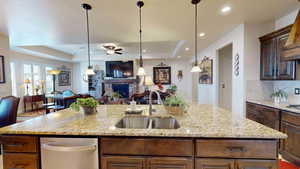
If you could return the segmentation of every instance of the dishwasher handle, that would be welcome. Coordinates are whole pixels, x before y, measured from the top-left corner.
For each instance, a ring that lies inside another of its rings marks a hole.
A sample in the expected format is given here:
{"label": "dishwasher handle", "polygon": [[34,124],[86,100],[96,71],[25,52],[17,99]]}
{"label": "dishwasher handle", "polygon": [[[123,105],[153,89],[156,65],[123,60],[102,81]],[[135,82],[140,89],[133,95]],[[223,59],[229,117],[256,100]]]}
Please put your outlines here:
{"label": "dishwasher handle", "polygon": [[91,151],[95,151],[97,147],[96,145],[77,146],[68,146],[54,145],[49,143],[47,144],[42,144],[42,148],[46,150],[52,151],[63,152],[76,152]]}

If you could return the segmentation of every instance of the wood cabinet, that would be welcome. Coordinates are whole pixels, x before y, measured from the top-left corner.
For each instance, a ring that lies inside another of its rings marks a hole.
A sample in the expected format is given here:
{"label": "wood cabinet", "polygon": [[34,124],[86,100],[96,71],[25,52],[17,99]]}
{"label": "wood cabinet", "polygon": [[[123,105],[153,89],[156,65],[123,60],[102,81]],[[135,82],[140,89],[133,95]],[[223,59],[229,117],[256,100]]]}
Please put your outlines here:
{"label": "wood cabinet", "polygon": [[[255,121],[277,130],[279,130],[284,133],[287,134],[288,138],[280,141],[280,152],[283,158],[288,160],[292,162],[294,164],[300,167],[300,114],[281,110],[252,103],[247,102],[247,106],[246,110],[247,118],[248,118]],[[280,123],[280,127],[278,127],[279,125]]]}
{"label": "wood cabinet", "polygon": [[39,150],[38,137],[32,136],[2,136],[1,139],[3,146],[3,168],[6,169],[40,169]]}
{"label": "wood cabinet", "polygon": [[145,158],[139,157],[131,157],[113,156],[106,156],[101,158],[102,169],[144,169],[145,167],[145,162],[146,164]]}
{"label": "wood cabinet", "polygon": [[196,159],[196,169],[277,169],[277,160],[246,160],[236,159],[238,160],[230,159]]}
{"label": "wood cabinet", "polygon": [[281,29],[277,31],[264,36],[260,38],[261,45],[260,72],[260,79],[263,80],[295,80],[296,78],[296,62],[294,61],[283,61],[282,58],[282,51],[288,38],[292,26],[288,26],[288,27]]}
{"label": "wood cabinet", "polygon": [[277,109],[272,108],[256,104],[248,103],[246,105],[246,114],[247,118],[262,124],[274,129],[279,130],[280,128],[280,111]]}
{"label": "wood cabinet", "polygon": [[282,111],[282,118],[281,131],[287,134],[288,136],[288,138],[284,140],[281,141],[280,151],[283,157],[288,160],[299,166],[300,166],[300,115],[298,114]]}
{"label": "wood cabinet", "polygon": [[168,168],[177,169],[193,169],[193,162],[192,158],[187,158],[167,157],[162,157],[158,158],[154,157],[140,157],[120,156],[104,156],[101,161],[102,167],[102,169],[164,169]]}
{"label": "wood cabinet", "polygon": [[277,160],[237,160],[236,163],[236,169],[276,169],[278,168],[277,164]]}

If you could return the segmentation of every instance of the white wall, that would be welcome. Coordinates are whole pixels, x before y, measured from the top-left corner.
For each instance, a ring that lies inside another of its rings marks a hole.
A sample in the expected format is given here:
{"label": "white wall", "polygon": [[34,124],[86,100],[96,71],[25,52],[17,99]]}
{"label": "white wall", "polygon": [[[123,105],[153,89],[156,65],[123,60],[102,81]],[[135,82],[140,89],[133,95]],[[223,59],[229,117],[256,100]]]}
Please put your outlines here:
{"label": "white wall", "polygon": [[214,66],[213,73],[214,77],[213,78],[213,85],[205,85],[199,84],[198,89],[198,102],[201,104],[209,104],[218,105],[218,50],[230,44],[234,45],[233,46],[233,61],[235,55],[239,53],[240,59],[240,75],[237,77],[233,75],[232,84],[233,91],[232,92],[232,111],[239,114],[243,114],[245,107],[245,101],[244,80],[244,24],[241,24],[234,29],[230,32],[226,34],[207,48],[203,50],[198,55],[202,57],[206,56],[213,59],[213,68]]}
{"label": "white wall", "polygon": [[285,27],[289,25],[294,23],[295,20],[298,12],[300,8],[298,9],[293,11],[282,17],[277,19],[275,22],[275,30],[277,30]]}
{"label": "white wall", "polygon": [[[171,67],[171,78],[172,84],[175,84],[178,88],[178,94],[182,96],[186,101],[190,103],[193,101],[193,97],[192,92],[193,91],[192,87],[192,83],[193,79],[192,78],[192,74],[190,71],[192,67],[190,62],[188,60],[176,59],[171,59],[165,60],[159,59],[157,60],[144,60],[144,67],[146,71],[147,75],[151,76],[153,79],[153,68],[162,62],[166,64]],[[180,82],[177,77],[177,74],[179,70],[183,70],[183,78]],[[165,85],[165,88],[168,88],[168,85]]]}

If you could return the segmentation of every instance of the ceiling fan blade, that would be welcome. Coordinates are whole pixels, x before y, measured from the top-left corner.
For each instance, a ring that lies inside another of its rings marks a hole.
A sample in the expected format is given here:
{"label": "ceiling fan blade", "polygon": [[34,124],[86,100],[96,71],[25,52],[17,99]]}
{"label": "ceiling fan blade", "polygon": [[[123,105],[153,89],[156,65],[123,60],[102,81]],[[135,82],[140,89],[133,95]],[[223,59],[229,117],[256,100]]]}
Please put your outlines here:
{"label": "ceiling fan blade", "polygon": [[119,52],[115,52],[115,54],[123,55],[122,54],[124,53]]}
{"label": "ceiling fan blade", "polygon": [[115,51],[122,51],[124,49],[120,48],[116,48],[118,49],[115,49]]}

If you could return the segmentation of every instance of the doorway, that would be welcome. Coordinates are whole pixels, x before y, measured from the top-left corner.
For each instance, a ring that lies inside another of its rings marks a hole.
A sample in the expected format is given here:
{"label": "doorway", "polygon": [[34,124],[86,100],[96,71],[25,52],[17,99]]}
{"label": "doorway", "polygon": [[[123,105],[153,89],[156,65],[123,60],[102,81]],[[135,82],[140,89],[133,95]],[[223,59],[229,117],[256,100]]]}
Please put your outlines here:
{"label": "doorway", "polygon": [[219,49],[218,53],[219,61],[219,77],[218,83],[219,97],[219,107],[223,108],[230,111],[232,110],[232,58],[233,48],[232,44],[231,44]]}

